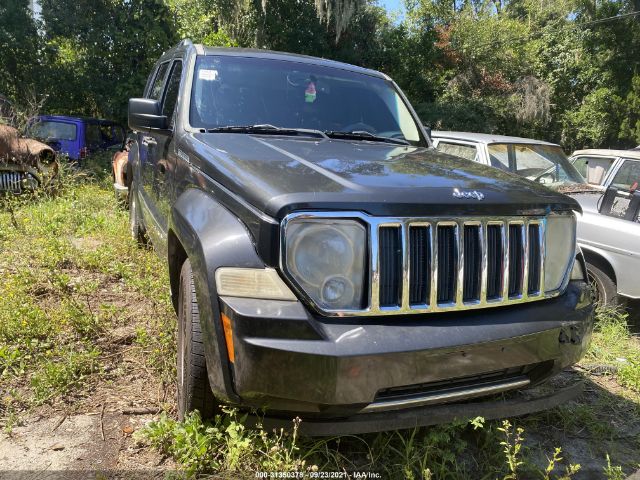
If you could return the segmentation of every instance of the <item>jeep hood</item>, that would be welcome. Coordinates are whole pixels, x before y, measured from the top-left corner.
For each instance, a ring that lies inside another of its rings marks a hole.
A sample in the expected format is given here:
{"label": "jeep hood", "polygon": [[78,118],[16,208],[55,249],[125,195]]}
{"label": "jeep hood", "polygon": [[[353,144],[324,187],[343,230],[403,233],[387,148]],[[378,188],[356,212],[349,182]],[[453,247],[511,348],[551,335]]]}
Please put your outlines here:
{"label": "jeep hood", "polygon": [[[244,199],[263,212],[278,219],[293,211],[308,210],[353,210],[381,216],[527,215],[539,215],[554,210],[581,210],[575,200],[510,173],[440,153],[433,149],[374,142],[224,133],[196,133],[187,136],[188,154],[191,162],[214,180]],[[485,198],[458,198],[453,195],[455,189],[464,192],[480,192]]]}

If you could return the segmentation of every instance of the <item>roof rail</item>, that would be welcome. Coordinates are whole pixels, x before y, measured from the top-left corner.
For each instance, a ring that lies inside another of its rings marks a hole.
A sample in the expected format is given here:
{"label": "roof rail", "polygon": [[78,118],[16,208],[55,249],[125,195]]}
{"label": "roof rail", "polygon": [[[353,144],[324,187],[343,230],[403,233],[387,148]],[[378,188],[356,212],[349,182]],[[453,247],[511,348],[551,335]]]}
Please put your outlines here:
{"label": "roof rail", "polygon": [[177,47],[186,46],[193,46],[193,43],[191,39],[187,38],[183,39],[176,45],[176,49]]}

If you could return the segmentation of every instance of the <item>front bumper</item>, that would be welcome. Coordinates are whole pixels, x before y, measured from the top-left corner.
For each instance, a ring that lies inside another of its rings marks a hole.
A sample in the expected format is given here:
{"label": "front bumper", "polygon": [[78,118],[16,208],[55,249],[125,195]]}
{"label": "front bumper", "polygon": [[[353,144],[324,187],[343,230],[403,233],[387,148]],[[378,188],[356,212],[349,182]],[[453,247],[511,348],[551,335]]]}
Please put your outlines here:
{"label": "front bumper", "polygon": [[[578,378],[571,378],[569,383],[555,388],[551,392],[540,389],[532,389],[505,397],[486,399],[479,401],[428,406],[388,413],[366,414],[358,414],[335,421],[328,419],[304,419],[298,426],[298,432],[303,435],[326,436],[360,434],[437,425],[457,421],[467,421],[479,417],[488,420],[521,416],[553,408],[562,405],[579,397],[584,390],[584,383],[575,372],[567,372],[567,374]],[[284,418],[250,416],[249,421],[267,430],[278,429],[293,430],[293,420]]]}
{"label": "front bumper", "polygon": [[[324,318],[315,316],[298,302],[283,302],[221,297],[222,312],[231,319],[235,357],[232,367],[233,387],[244,406],[265,408],[269,417],[290,420],[295,414],[312,421],[363,418],[374,418],[379,425],[398,428],[401,413],[431,408],[438,403],[466,401],[472,398],[539,383],[579,360],[589,345],[593,322],[593,308],[590,288],[585,282],[573,281],[562,296],[533,303],[484,310],[374,318]],[[474,415],[474,404],[461,404],[461,409]],[[415,424],[415,414],[408,413],[406,424]],[[380,422],[387,416],[390,423]]]}

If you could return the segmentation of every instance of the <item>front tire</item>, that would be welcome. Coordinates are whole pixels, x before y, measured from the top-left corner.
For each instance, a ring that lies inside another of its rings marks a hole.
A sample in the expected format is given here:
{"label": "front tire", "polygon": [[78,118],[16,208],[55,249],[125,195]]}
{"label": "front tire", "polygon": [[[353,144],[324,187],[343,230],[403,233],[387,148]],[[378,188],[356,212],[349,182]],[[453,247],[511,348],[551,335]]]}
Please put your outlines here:
{"label": "front tire", "polygon": [[592,264],[587,263],[587,275],[590,282],[595,287],[596,293],[596,303],[599,305],[615,306],[619,304],[619,298],[617,292],[617,287],[613,279],[599,268]]}
{"label": "front tire", "polygon": [[189,411],[198,410],[203,418],[212,418],[219,409],[218,404],[212,392],[208,379],[198,305],[190,260],[188,258],[182,266],[180,280],[178,310],[177,361],[177,374],[178,416],[181,421]]}

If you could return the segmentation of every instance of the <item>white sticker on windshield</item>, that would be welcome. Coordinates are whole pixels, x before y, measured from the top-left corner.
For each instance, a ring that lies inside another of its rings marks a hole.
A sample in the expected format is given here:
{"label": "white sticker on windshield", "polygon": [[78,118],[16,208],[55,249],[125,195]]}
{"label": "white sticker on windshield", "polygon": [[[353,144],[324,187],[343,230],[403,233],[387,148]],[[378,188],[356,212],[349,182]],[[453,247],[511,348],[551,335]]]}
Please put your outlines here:
{"label": "white sticker on windshield", "polygon": [[218,77],[218,70],[202,69],[200,71],[199,69],[199,74],[198,78],[201,80],[208,81],[216,81]]}

